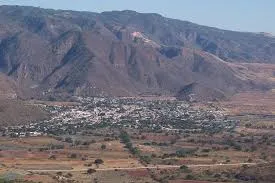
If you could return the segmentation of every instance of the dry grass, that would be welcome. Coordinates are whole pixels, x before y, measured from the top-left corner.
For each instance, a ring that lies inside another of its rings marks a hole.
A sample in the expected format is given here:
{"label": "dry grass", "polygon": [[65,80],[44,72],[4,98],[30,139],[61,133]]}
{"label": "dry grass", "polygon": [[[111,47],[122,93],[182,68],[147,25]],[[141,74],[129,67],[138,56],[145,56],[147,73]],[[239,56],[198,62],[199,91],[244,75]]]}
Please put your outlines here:
{"label": "dry grass", "polygon": [[[138,166],[142,166],[135,158],[131,158],[131,156],[128,151],[124,149],[122,144],[118,141],[112,141],[106,143],[107,149],[103,150],[99,149],[99,144],[95,143],[90,145],[89,147],[83,148],[70,147],[69,144],[59,142],[52,138],[48,137],[30,137],[28,138],[16,139],[4,138],[0,140],[0,142],[4,148],[0,153],[0,162],[8,166],[13,167],[20,169],[71,169],[73,168],[78,169],[88,168],[84,166],[87,163],[93,163],[95,159],[99,158],[104,160],[104,165],[100,166],[103,168],[132,167]],[[66,148],[58,150],[48,150],[40,151],[39,148],[44,147],[48,147],[49,144],[64,144]],[[52,160],[48,159],[51,154],[56,156],[56,160]],[[71,158],[70,155],[72,154],[76,154],[77,158]],[[83,162],[82,157],[86,157]]]}
{"label": "dry grass", "polygon": [[275,93],[271,92],[264,92],[266,93],[260,92],[246,92],[244,93],[240,93],[233,96],[230,100],[230,101],[221,102],[221,106],[225,109],[227,110],[228,114],[232,115],[249,114],[262,114],[260,115],[266,114],[270,115],[271,114],[275,114]]}
{"label": "dry grass", "polygon": [[29,122],[41,120],[45,119],[48,117],[48,113],[42,110],[39,106],[31,104],[30,103],[18,100],[13,100],[1,99],[0,102],[0,126],[8,126],[24,124]]}

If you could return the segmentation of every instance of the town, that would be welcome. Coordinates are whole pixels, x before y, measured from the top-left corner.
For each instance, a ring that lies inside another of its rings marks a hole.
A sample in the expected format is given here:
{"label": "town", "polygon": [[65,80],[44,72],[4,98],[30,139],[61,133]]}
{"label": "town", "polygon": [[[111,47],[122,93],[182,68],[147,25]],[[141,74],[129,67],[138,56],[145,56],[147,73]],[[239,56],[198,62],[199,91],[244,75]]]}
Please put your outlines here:
{"label": "town", "polygon": [[173,131],[179,133],[200,133],[204,132],[209,133],[217,133],[222,130],[233,131],[238,121],[227,119],[227,118],[223,111],[214,106],[207,105],[209,106],[202,108],[195,107],[186,102],[180,101],[156,100],[150,100],[126,98],[81,98],[77,97],[77,104],[68,106],[56,105],[50,105],[40,104],[43,108],[51,114],[50,119],[42,121],[33,122],[27,125],[11,126],[1,129],[1,135],[4,136],[19,137],[49,135],[71,135],[82,132],[83,130],[94,129],[101,127],[125,128],[150,131],[154,132],[161,131]]}

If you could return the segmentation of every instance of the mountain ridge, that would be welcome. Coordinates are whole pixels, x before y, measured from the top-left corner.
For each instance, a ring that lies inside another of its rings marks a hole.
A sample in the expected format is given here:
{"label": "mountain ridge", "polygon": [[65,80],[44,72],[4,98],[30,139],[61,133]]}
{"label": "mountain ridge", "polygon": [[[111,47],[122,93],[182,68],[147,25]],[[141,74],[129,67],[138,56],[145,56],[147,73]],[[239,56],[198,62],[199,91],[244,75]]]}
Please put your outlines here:
{"label": "mountain ridge", "polygon": [[[99,13],[44,9],[30,7],[10,6],[0,6],[0,71],[16,84],[18,93],[23,98],[40,98],[44,99],[50,97],[62,98],[74,95],[91,96],[136,96],[144,94],[178,96],[178,98],[189,98],[181,95],[195,95],[197,100],[210,100],[227,98],[238,92],[254,89],[266,91],[273,88],[273,82],[269,78],[273,76],[270,70],[264,79],[250,73],[247,66],[237,67],[242,63],[256,63],[275,64],[275,39],[261,34],[228,31],[195,24],[185,21],[170,19],[157,14],[144,14],[131,11],[116,11]],[[185,94],[184,88],[193,83],[195,87],[191,87],[191,93]]]}

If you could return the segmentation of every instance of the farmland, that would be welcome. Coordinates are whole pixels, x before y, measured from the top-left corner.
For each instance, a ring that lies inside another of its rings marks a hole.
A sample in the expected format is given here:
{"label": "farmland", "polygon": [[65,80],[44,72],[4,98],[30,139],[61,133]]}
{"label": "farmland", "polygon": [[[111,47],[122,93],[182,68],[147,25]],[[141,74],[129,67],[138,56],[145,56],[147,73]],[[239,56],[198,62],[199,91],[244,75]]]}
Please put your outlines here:
{"label": "farmland", "polygon": [[[275,157],[275,135],[274,120],[272,112],[273,102],[254,102],[258,105],[250,105],[246,102],[239,102],[240,96],[235,96],[236,100],[222,102],[202,103],[190,103],[173,100],[144,99],[140,98],[76,98],[72,103],[34,101],[35,105],[50,114],[50,118],[38,120],[23,124],[2,127],[0,133],[0,175],[4,180],[34,182],[168,182],[172,183],[183,182],[221,182],[225,181],[232,182],[264,180],[265,179],[252,173],[258,167],[272,167]],[[258,106],[270,109],[263,112],[254,109]],[[241,98],[245,100],[244,96],[252,98],[250,94],[245,93]],[[271,93],[268,97],[274,97]],[[256,101],[258,97],[253,97]]]}

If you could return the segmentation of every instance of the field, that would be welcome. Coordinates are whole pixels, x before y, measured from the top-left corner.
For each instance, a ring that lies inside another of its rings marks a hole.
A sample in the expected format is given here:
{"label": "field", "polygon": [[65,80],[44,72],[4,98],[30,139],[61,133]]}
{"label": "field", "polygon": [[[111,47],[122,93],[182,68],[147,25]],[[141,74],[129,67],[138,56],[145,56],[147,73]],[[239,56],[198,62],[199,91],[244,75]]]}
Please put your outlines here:
{"label": "field", "polygon": [[[243,93],[235,96],[229,101],[213,103],[200,103],[188,104],[172,100],[167,101],[124,99],[119,100],[107,99],[85,100],[75,103],[43,103],[54,118],[37,125],[37,135],[33,135],[34,124],[18,128],[7,128],[1,133],[0,144],[0,176],[7,181],[16,182],[20,181],[31,182],[100,182],[104,183],[137,182],[199,183],[216,182],[238,182],[247,181],[274,182],[274,178],[275,146],[275,138],[274,93]],[[134,122],[143,117],[145,121]],[[94,114],[94,110],[99,112]],[[33,103],[41,103],[37,101]]]}

